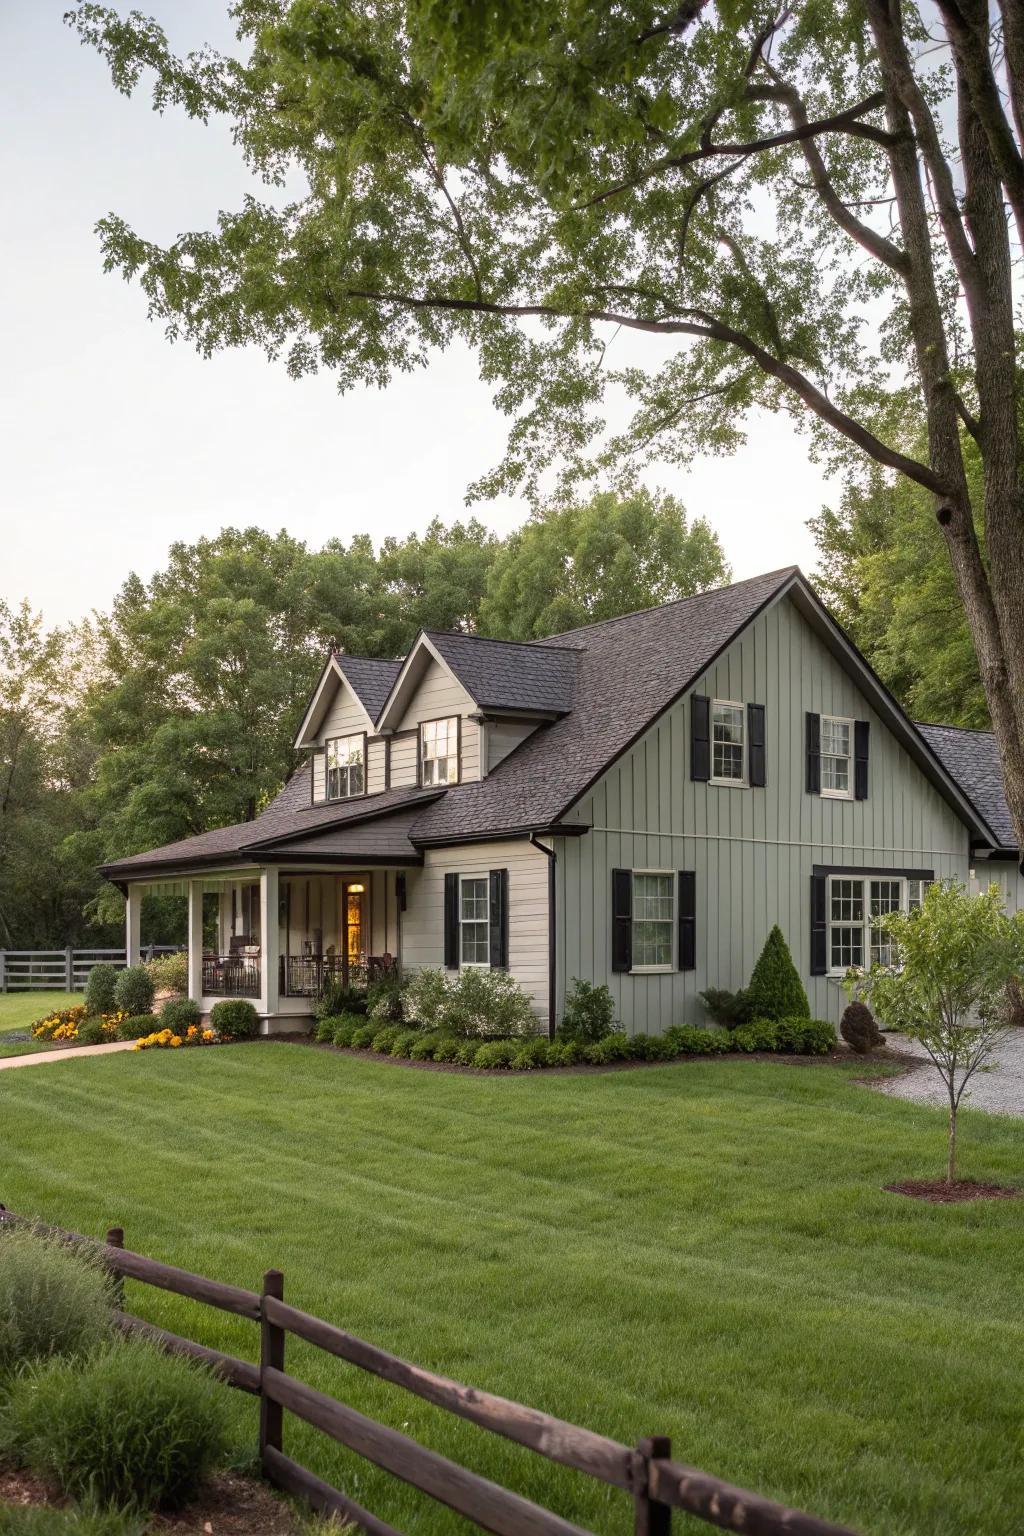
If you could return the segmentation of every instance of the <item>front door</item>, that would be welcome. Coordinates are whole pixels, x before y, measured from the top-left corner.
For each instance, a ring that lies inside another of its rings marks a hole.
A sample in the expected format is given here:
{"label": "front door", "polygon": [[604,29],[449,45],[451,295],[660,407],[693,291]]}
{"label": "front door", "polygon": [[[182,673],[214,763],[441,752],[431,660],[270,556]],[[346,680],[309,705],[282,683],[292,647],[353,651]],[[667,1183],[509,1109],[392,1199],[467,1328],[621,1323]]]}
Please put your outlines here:
{"label": "front door", "polygon": [[358,880],[343,883],[343,920],[342,951],[344,959],[344,972],[346,985],[354,971],[358,977],[365,971],[367,958],[368,896],[366,883]]}

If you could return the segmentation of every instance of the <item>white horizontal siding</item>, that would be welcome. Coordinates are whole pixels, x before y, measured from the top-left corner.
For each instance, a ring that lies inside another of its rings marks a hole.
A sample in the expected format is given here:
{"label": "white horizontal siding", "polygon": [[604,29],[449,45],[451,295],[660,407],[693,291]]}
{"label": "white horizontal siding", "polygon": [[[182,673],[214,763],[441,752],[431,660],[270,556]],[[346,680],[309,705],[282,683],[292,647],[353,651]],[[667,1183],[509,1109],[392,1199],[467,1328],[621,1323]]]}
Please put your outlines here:
{"label": "white horizontal siding", "polygon": [[427,850],[424,867],[407,872],[408,906],[402,920],[402,960],[403,968],[444,967],[444,875],[450,871],[469,876],[486,877],[492,869],[508,869],[509,891],[509,971],[531,999],[531,1004],[540,1022],[546,1025],[548,1009],[548,858],[525,840]]}
{"label": "white horizontal siding", "polygon": [[386,786],[386,741],[379,739],[367,742],[366,785],[368,795],[382,792]]}

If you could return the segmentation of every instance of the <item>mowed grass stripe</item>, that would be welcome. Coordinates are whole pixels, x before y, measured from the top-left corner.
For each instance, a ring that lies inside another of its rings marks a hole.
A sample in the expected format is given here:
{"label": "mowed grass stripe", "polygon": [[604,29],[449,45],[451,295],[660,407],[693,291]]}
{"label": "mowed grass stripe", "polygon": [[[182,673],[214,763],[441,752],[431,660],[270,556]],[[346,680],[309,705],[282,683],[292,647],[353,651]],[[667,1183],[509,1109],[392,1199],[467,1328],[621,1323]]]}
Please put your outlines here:
{"label": "mowed grass stripe", "polygon": [[[90,1232],[122,1221],[130,1246],[221,1278],[255,1286],[264,1267],[284,1268],[289,1299],[422,1364],[633,1442],[641,1433],[670,1432],[679,1458],[871,1532],[1005,1531],[1019,1508],[1019,1384],[1024,1332],[1019,1252],[1024,1202],[941,1209],[883,1194],[881,1183],[941,1167],[942,1114],[874,1095],[834,1068],[712,1062],[581,1077],[492,1078],[407,1071],[362,1059],[272,1043],[230,1050],[105,1058],[7,1076],[0,1086],[4,1147],[0,1200]],[[297,1343],[290,1360],[304,1378],[603,1532],[629,1529],[628,1503]],[[457,1520],[290,1422],[290,1449],[405,1530],[459,1530]],[[133,1285],[129,1304],[153,1320],[252,1359],[257,1331],[245,1323]],[[976,1177],[1024,1180],[1022,1127],[973,1114],[964,1121],[965,1160]],[[251,1405],[239,1404],[239,1436],[251,1444]]]}

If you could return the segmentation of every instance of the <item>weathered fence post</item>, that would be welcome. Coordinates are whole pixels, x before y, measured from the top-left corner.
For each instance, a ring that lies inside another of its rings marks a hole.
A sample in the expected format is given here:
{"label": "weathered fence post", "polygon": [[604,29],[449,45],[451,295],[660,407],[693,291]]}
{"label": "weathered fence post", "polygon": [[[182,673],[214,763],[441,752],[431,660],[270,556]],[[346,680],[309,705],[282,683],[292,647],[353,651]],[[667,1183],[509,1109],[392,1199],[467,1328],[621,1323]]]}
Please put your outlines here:
{"label": "weathered fence post", "polygon": [[638,1488],[634,1495],[635,1522],[634,1527],[635,1536],[671,1536],[671,1507],[652,1498],[650,1492],[650,1471],[652,1461],[671,1459],[671,1442],[668,1437],[654,1436],[641,1439],[636,1447],[638,1456],[643,1459],[645,1474],[643,1488]]}
{"label": "weathered fence post", "polygon": [[[122,1227],[116,1226],[108,1229],[106,1236],[106,1243],[109,1247],[124,1249],[124,1232]],[[122,1275],[116,1275],[114,1281],[114,1295],[117,1308],[122,1311],[124,1307],[124,1280]]]}
{"label": "weathered fence post", "polygon": [[64,951],[65,959],[65,990],[71,993],[74,989],[74,978],[73,951],[71,947],[67,946]]}
{"label": "weathered fence post", "polygon": [[6,951],[0,948],[0,993],[6,993],[7,989],[6,960]]}
{"label": "weathered fence post", "polygon": [[285,1365],[285,1330],[267,1320],[266,1303],[267,1298],[284,1300],[284,1278],[282,1272],[272,1269],[265,1272],[261,1306],[260,1395],[259,1446],[260,1462],[266,1472],[265,1455],[267,1449],[283,1451],[283,1409],[280,1404],[270,1400],[263,1387],[263,1372],[270,1368],[283,1372]]}

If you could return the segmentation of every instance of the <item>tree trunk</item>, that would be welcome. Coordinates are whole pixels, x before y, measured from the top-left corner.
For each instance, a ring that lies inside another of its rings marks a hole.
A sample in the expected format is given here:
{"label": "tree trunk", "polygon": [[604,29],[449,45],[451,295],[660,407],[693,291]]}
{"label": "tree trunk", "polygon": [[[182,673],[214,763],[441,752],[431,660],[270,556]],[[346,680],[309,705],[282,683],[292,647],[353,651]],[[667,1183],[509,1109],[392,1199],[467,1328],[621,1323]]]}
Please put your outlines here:
{"label": "tree trunk", "polygon": [[957,1118],[957,1105],[952,1092],[950,1098],[948,1151],[946,1179],[946,1183],[950,1185],[955,1181],[956,1167],[956,1140]]}

